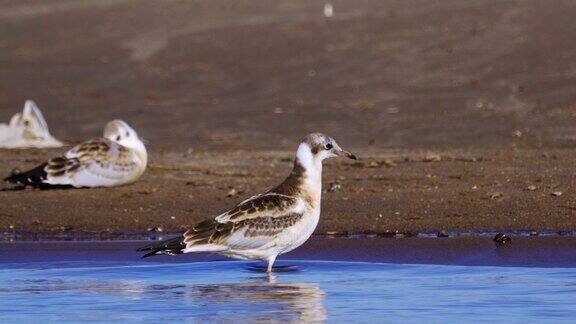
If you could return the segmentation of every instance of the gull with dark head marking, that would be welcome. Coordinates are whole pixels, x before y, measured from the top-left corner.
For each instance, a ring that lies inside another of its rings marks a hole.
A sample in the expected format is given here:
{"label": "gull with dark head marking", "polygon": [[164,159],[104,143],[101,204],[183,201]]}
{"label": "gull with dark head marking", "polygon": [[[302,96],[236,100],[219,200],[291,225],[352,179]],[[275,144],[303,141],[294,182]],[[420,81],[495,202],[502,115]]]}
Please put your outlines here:
{"label": "gull with dark head marking", "polygon": [[318,223],[320,215],[322,184],[322,160],[333,157],[344,157],[356,159],[354,155],[340,148],[334,139],[321,133],[313,133],[304,138],[298,148],[292,172],[280,185],[268,191],[245,200],[231,210],[197,224],[189,229],[181,236],[143,247],[137,250],[147,252],[144,257],[160,254],[179,254],[191,252],[212,252],[233,258],[262,260],[268,263],[267,271],[271,273],[273,264],[277,256],[293,250],[300,246],[311,236]]}
{"label": "gull with dark head marking", "polygon": [[147,151],[144,144],[134,129],[122,120],[113,120],[106,125],[103,138],[95,138],[82,143],[74,147],[62,155],[51,159],[31,170],[24,172],[16,170],[3,180],[21,187],[30,186],[45,189],[53,187],[112,187],[134,182],[142,175],[146,168],[147,162]]}

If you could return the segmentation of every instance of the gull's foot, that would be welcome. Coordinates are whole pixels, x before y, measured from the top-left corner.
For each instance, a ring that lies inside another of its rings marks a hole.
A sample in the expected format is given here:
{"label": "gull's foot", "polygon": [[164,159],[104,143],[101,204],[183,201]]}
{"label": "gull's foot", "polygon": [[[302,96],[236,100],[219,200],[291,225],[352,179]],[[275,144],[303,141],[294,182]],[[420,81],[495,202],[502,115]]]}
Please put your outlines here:
{"label": "gull's foot", "polygon": [[[274,265],[271,272],[276,273],[295,272],[300,271],[298,267],[294,265]],[[266,273],[268,272],[267,266],[263,264],[256,264],[252,265],[249,265],[245,268],[251,272]]]}

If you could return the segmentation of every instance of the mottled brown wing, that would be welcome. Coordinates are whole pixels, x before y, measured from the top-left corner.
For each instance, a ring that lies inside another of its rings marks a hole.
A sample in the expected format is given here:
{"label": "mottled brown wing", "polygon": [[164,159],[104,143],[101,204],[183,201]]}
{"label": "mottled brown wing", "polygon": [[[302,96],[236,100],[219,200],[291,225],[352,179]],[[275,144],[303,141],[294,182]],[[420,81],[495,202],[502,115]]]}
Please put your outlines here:
{"label": "mottled brown wing", "polygon": [[133,159],[133,153],[127,148],[109,140],[102,138],[96,138],[80,144],[66,152],[64,156],[50,159],[45,169],[49,178],[55,178],[72,175],[79,176],[112,179],[119,179],[134,171],[137,166]]}
{"label": "mottled brown wing", "polygon": [[266,194],[243,202],[235,208],[215,218],[203,221],[187,231],[184,235],[187,247],[204,244],[218,244],[237,249],[251,249],[259,247],[271,241],[277,234],[301,220],[304,214],[304,205],[298,198],[274,194]]}
{"label": "mottled brown wing", "polygon": [[284,215],[292,209],[296,207],[298,199],[294,197],[272,193],[267,193],[269,194],[260,195],[244,201],[234,208],[216,217],[216,220],[220,222],[228,222],[226,221],[238,222],[246,219],[262,217],[275,217]]}

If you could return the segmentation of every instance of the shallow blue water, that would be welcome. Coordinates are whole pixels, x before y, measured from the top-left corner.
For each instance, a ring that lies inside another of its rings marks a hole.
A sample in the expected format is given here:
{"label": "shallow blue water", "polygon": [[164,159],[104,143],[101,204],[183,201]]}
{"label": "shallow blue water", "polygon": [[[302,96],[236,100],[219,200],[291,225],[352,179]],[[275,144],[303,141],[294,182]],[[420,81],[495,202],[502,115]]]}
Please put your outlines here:
{"label": "shallow blue water", "polygon": [[280,320],[382,322],[455,322],[484,320],[513,322],[574,321],[576,308],[576,268],[544,268],[414,265],[320,261],[280,261],[279,266],[285,266],[272,276],[256,271],[255,263],[234,261],[175,263],[101,262],[68,262],[5,263],[0,271],[0,322],[79,321],[144,321],[149,322],[170,321],[239,321]]}

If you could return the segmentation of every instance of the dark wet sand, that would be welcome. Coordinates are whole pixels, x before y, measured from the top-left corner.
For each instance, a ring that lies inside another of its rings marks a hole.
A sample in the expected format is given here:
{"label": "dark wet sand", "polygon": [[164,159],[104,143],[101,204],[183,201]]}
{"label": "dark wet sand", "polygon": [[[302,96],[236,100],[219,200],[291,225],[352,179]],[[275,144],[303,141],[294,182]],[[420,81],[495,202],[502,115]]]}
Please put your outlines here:
{"label": "dark wet sand", "polygon": [[[450,238],[446,239],[420,238],[391,239],[365,238],[326,238],[314,237],[300,248],[279,258],[279,264],[289,264],[289,260],[307,260],[377,262],[387,263],[483,266],[561,267],[576,268],[576,237],[557,238],[553,237],[514,237],[512,243],[499,248],[487,237]],[[0,265],[4,263],[18,263],[60,261],[63,267],[73,266],[75,262],[112,262],[117,261],[136,262],[144,264],[151,262],[191,262],[228,260],[217,255],[201,254],[187,254],[176,256],[162,256],[140,259],[141,253],[135,253],[136,248],[146,245],[150,241],[117,241],[113,242],[30,242],[0,243]]]}
{"label": "dark wet sand", "polygon": [[[127,120],[150,142],[150,168],[139,183],[121,188],[92,190],[0,192],[0,231],[140,231],[160,227],[167,232],[181,230],[190,224],[223,211],[245,198],[281,181],[290,169],[290,160],[298,140],[310,131],[323,131],[335,137],[341,145],[363,158],[360,162],[332,161],[325,167],[325,188],[339,180],[341,188],[324,195],[322,219],[317,232],[414,232],[443,230],[540,230],[563,231],[576,229],[576,211],[573,168],[576,160],[576,56],[574,19],[576,8],[570,1],[479,1],[475,0],[333,1],[336,15],[330,20],[322,16],[323,1],[242,1],[230,0],[170,2],[113,0],[90,2],[59,0],[51,1],[0,1],[0,121],[7,121],[29,97],[38,101],[55,136],[72,143],[99,135],[104,124],[115,117]],[[0,151],[0,175],[7,175],[14,167],[29,168],[60,151]],[[232,187],[242,194],[227,198]]]}

